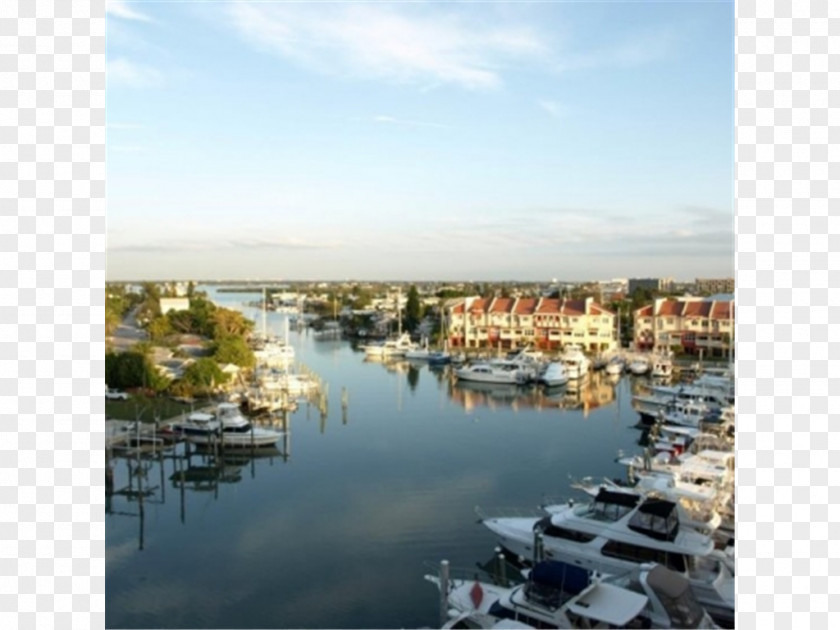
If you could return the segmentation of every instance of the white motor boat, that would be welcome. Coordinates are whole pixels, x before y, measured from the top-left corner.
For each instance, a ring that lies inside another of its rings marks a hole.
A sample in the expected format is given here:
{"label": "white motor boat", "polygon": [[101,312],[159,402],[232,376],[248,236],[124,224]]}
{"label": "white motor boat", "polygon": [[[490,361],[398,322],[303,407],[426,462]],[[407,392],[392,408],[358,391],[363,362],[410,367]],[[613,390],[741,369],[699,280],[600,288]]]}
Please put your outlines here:
{"label": "white motor boat", "polygon": [[487,518],[482,523],[495,534],[503,546],[514,554],[527,558],[532,556],[538,540],[542,541],[545,557],[568,562],[589,570],[618,575],[639,569],[640,564],[656,562],[688,578],[697,599],[713,617],[727,622],[734,619],[734,575],[729,566],[713,554],[714,546],[712,538],[680,524],[677,507],[673,501],[643,497],[637,494],[601,490],[592,502],[578,505],[571,501],[544,518]]}
{"label": "white motor boat", "polygon": [[181,435],[191,442],[200,445],[218,444],[223,447],[262,447],[275,445],[283,435],[282,432],[252,425],[248,419],[244,417],[236,404],[232,403],[220,403],[217,409],[217,413],[196,412],[189,415],[186,420],[172,425],[172,430],[176,435]]}
{"label": "white motor boat", "polygon": [[485,383],[506,384],[524,384],[527,380],[527,376],[520,371],[515,365],[495,365],[488,363],[473,363],[455,370],[454,375],[460,380]]}
{"label": "white motor boat", "polygon": [[404,356],[406,352],[418,349],[418,345],[412,342],[408,333],[403,333],[396,338],[385,340],[384,342],[366,345],[363,347],[366,355],[370,357],[393,357]]}
{"label": "white motor boat", "polygon": [[650,373],[653,378],[667,379],[671,378],[673,371],[673,362],[670,356],[661,355],[653,358],[650,364]]}
{"label": "white motor boat", "polygon": [[[463,620],[466,613],[482,625],[446,626],[459,627],[504,628],[508,627],[555,628],[563,629],[619,627],[623,628],[650,627],[641,616],[649,603],[647,595],[613,584],[608,584],[592,575],[587,571],[564,562],[540,562],[531,570],[526,583],[511,587],[474,579],[447,579],[443,581],[440,576],[426,575],[425,579],[435,584],[445,595],[452,616]],[[502,621],[512,622],[517,625],[507,625]]]}
{"label": "white motor boat", "polygon": [[590,360],[583,352],[582,348],[576,344],[570,344],[565,347],[563,352],[559,358],[565,369],[568,379],[575,380],[585,378],[588,374],[590,364]]}
{"label": "white motor boat", "polygon": [[642,375],[647,374],[650,369],[650,365],[648,361],[644,359],[638,358],[633,360],[628,364],[627,368],[632,374],[637,375]]}
{"label": "white motor boat", "polygon": [[625,368],[623,360],[617,357],[613,357],[615,358],[610,359],[604,368],[607,374],[612,375],[619,375],[623,372]]}
{"label": "white motor boat", "polygon": [[555,361],[548,364],[546,368],[539,377],[538,381],[549,387],[554,387],[566,384],[569,380],[564,364],[558,361]]}

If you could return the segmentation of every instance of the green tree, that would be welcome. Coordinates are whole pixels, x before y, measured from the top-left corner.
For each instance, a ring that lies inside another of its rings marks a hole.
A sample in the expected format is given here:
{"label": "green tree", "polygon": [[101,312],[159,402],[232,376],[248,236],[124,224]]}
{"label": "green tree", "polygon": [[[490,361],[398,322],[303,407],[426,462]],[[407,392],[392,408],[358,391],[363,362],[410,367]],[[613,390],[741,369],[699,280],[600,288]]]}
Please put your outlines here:
{"label": "green tree", "polygon": [[208,393],[228,380],[228,375],[222,372],[217,362],[212,358],[205,357],[197,360],[185,368],[182,380],[196,391]]}
{"label": "green tree", "polygon": [[228,336],[217,340],[213,347],[213,358],[220,364],[224,364],[231,363],[238,366],[249,368],[254,366],[256,362],[254,354],[243,337],[235,336]]}
{"label": "green tree", "polygon": [[213,335],[214,339],[222,339],[226,337],[234,336],[243,337],[251,332],[254,326],[254,322],[246,318],[241,312],[225,308],[217,308],[209,315],[212,321]]}
{"label": "green tree", "polygon": [[418,292],[415,285],[411,285],[408,292],[407,299],[404,321],[406,329],[413,332],[417,327],[421,320],[421,307]]}
{"label": "green tree", "polygon": [[174,332],[174,330],[170,321],[166,316],[160,316],[155,318],[147,324],[146,329],[152,341],[159,342],[163,340]]}

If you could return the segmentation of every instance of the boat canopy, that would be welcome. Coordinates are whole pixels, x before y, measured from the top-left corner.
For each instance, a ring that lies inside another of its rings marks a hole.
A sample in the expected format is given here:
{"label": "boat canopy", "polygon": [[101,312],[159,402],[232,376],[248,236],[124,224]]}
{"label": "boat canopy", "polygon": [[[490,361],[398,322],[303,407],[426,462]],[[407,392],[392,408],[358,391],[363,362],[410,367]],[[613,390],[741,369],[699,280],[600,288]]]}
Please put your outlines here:
{"label": "boat canopy", "polygon": [[599,520],[616,521],[623,517],[639,503],[641,496],[637,494],[628,492],[618,492],[607,490],[602,487],[590,506],[588,516]]}
{"label": "boat canopy", "polygon": [[636,513],[631,518],[628,524],[629,528],[637,532],[658,540],[675,541],[679,528],[679,523],[677,507],[674,502],[662,499],[649,498],[641,505]]}
{"label": "boat canopy", "polygon": [[590,583],[589,571],[585,569],[560,561],[544,561],[535,565],[530,574],[530,579],[534,583],[559,589],[572,595],[576,595],[583,591]]}

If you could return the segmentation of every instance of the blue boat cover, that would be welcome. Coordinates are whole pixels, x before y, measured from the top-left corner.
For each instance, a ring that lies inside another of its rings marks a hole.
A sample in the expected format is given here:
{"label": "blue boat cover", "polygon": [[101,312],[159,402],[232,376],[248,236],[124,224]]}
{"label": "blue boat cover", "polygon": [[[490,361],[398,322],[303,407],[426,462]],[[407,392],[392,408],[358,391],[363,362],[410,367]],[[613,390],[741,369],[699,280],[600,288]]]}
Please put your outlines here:
{"label": "blue boat cover", "polygon": [[560,561],[544,561],[535,565],[531,572],[531,581],[537,584],[559,589],[571,595],[576,595],[585,589],[590,583],[588,570]]}

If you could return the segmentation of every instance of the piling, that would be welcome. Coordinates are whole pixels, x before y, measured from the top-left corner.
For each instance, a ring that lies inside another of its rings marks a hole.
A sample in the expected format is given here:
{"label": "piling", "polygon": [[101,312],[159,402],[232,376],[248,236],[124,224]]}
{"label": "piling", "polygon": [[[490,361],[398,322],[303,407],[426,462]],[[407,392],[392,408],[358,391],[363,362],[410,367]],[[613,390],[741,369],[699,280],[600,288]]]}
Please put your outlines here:
{"label": "piling", "polygon": [[449,564],[448,560],[442,560],[440,564],[439,577],[440,581],[440,625],[443,626],[448,619],[448,610],[449,606],[448,602],[450,581],[449,576]]}
{"label": "piling", "polygon": [[497,577],[499,585],[503,586],[503,587],[507,586],[506,569],[506,563],[504,554],[502,552],[501,548],[497,547],[496,549],[497,569]]}

